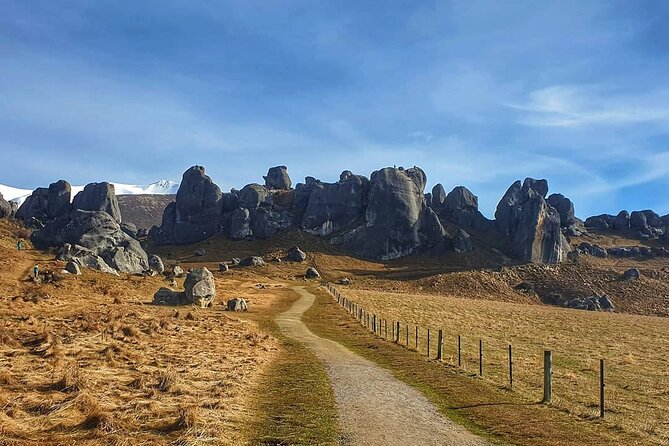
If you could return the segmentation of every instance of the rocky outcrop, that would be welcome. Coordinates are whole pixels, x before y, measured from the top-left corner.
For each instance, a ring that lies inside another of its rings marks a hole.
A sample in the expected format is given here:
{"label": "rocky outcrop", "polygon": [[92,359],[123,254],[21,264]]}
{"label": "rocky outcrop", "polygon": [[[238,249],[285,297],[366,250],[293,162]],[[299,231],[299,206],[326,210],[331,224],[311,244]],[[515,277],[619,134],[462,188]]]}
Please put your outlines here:
{"label": "rocky outcrop", "polygon": [[328,236],[362,222],[364,218],[368,199],[369,187],[369,181],[366,177],[353,174],[349,171],[344,171],[340,176],[340,180],[336,183],[324,183],[314,179],[307,178],[306,183],[297,185],[295,193],[295,200],[296,214],[301,216],[301,228],[312,234],[322,236]]}
{"label": "rocky outcrop", "polygon": [[158,274],[163,274],[165,270],[164,264],[162,260],[159,256],[155,255],[150,255],[148,258],[148,264],[151,271],[153,271]]}
{"label": "rocky outcrop", "polygon": [[163,214],[161,226],[152,228],[150,235],[157,244],[182,244],[193,243],[204,239],[219,231],[221,227],[222,205],[222,194],[220,189],[205,173],[204,167],[198,166],[193,166],[184,173],[176,197],[176,201],[168,205]]}
{"label": "rocky outcrop", "polygon": [[91,183],[85,186],[84,189],[75,196],[72,202],[72,210],[95,211],[103,211],[110,215],[116,222],[121,223],[121,215],[115,193],[115,189],[113,184],[105,182],[99,183]]}
{"label": "rocky outcrop", "polygon": [[630,228],[630,215],[626,210],[622,210],[618,214],[613,221],[612,228],[619,231],[623,231]]}
{"label": "rocky outcrop", "polygon": [[5,219],[9,218],[13,215],[14,211],[11,204],[7,201],[4,198],[0,192],[0,219]]}
{"label": "rocky outcrop", "polygon": [[310,279],[318,279],[321,277],[319,273],[315,268],[311,267],[310,267],[306,270],[305,274],[305,278]]}
{"label": "rocky outcrop", "polygon": [[308,255],[297,246],[292,246],[288,251],[286,257],[287,260],[294,262],[302,262],[306,260]]}
{"label": "rocky outcrop", "polygon": [[461,226],[481,231],[488,231],[491,227],[493,223],[482,215],[478,208],[478,197],[466,188],[462,186],[455,187],[447,196],[441,184],[437,184],[432,190],[431,197],[431,207],[437,214],[442,222],[454,223]]}
{"label": "rocky outcrop", "polygon": [[560,223],[562,227],[568,227],[576,222],[574,207],[572,201],[561,194],[551,194],[546,200],[547,203],[554,208],[558,212],[560,219]]}
{"label": "rocky outcrop", "polygon": [[206,308],[211,306],[216,295],[216,288],[213,274],[206,268],[194,268],[189,271],[184,282],[185,294],[187,302],[201,307],[202,308]]}
{"label": "rocky outcrop", "polygon": [[34,232],[31,237],[33,244],[39,249],[46,249],[52,247],[61,247],[66,244],[74,247],[64,255],[64,259],[78,258],[82,265],[102,271],[109,272],[142,273],[148,269],[148,258],[138,241],[130,237],[122,231],[118,222],[109,214],[103,211],[89,211],[77,210],[69,214],[65,215],[54,220],[45,227]]}
{"label": "rocky outcrop", "polygon": [[364,224],[343,235],[330,241],[341,244],[347,249],[363,257],[380,260],[398,258],[412,253],[416,248],[443,241],[445,232],[436,214],[426,204],[423,192],[426,182],[425,173],[419,168],[404,169],[400,168],[385,168],[372,173],[370,181],[369,192]]}
{"label": "rocky outcrop", "polygon": [[467,232],[462,229],[459,229],[453,239],[453,248],[456,253],[467,253],[473,251],[473,243],[470,236]]}
{"label": "rocky outcrop", "polygon": [[63,216],[70,210],[71,186],[66,180],[60,180],[50,184],[48,188],[37,188],[23,203],[16,212],[16,218],[21,220],[26,224],[30,225],[33,219],[44,223],[55,218]]}
{"label": "rocky outcrop", "polygon": [[268,189],[273,190],[287,190],[291,189],[292,183],[288,173],[286,166],[277,166],[269,169],[268,174],[263,177],[265,181],[265,185]]}
{"label": "rocky outcrop", "polygon": [[541,263],[558,263],[565,259],[570,247],[561,232],[560,216],[557,210],[548,204],[545,199],[548,189],[548,184],[546,180],[537,180],[528,178],[522,183],[516,180],[507,191],[498,205],[495,215],[495,221],[498,228],[507,238],[509,252],[520,260]]}

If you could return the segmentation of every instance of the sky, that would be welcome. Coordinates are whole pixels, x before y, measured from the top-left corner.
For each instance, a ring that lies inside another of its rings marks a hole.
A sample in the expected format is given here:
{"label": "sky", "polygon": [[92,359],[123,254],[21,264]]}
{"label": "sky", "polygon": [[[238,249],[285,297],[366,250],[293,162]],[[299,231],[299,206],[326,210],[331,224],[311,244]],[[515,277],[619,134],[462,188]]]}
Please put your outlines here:
{"label": "sky", "polygon": [[0,1],[0,183],[25,188],[41,187],[63,177],[75,185],[99,180],[142,185],[164,178],[178,181],[189,166],[200,164],[223,190],[259,181],[272,165],[287,165],[294,184],[309,176],[335,182],[343,169],[366,175],[385,166],[420,166],[428,175],[428,190],[438,182],[448,190],[462,184],[478,195],[482,213],[492,217],[497,202],[512,182],[526,177],[547,178],[551,193],[559,192],[574,200],[577,217],[647,208],[669,214],[669,3],[660,1],[390,1],[245,0],[233,1]]}

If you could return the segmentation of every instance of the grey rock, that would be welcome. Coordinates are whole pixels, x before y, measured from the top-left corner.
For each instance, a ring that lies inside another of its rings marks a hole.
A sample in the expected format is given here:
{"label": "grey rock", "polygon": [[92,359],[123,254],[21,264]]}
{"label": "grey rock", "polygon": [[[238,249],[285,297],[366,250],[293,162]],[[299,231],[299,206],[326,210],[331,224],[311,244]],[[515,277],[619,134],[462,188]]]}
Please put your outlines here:
{"label": "grey rock", "polygon": [[623,278],[626,280],[637,280],[641,277],[640,271],[636,268],[630,268],[623,273]]}
{"label": "grey rock", "polygon": [[9,218],[13,215],[14,211],[11,204],[6,200],[4,198],[0,192],[0,219],[5,219]]}
{"label": "grey rock", "polygon": [[[441,184],[437,184],[433,189],[432,207],[435,211],[442,221],[448,221],[468,228],[472,228],[481,231],[488,231],[492,226],[492,222],[483,216],[478,209],[478,197],[466,188],[462,186],[457,186],[442,199],[443,191]],[[434,199],[436,193],[438,198]]]}
{"label": "grey rock", "polygon": [[425,204],[423,191],[426,181],[425,173],[419,168],[404,169],[400,168],[385,168],[372,173],[369,188],[368,203],[365,214],[365,222],[348,233],[331,239],[331,243],[340,244],[349,250],[363,257],[378,260],[386,260],[401,257],[409,254],[419,247],[424,247],[443,241],[445,232],[435,212]]}
{"label": "grey rock", "polygon": [[219,271],[222,272],[226,272],[230,269],[229,268],[226,262],[220,262],[219,265]]}
{"label": "grey rock", "polygon": [[238,297],[239,298],[234,298],[227,301],[226,306],[226,310],[229,311],[246,311],[248,310],[248,306],[246,300]]}
{"label": "grey rock", "polygon": [[236,265],[240,265],[241,261],[239,258],[232,258],[231,261],[232,264],[236,266]]}
{"label": "grey rock", "polygon": [[473,243],[469,234],[465,231],[463,229],[459,229],[453,239],[453,247],[456,253],[467,253],[473,251]]}
{"label": "grey rock", "polygon": [[291,180],[288,174],[286,166],[277,166],[269,169],[267,176],[263,177],[265,181],[265,185],[268,189],[273,190],[288,190],[291,188],[292,184]]}
{"label": "grey rock", "polygon": [[600,214],[602,215],[588,217],[585,222],[585,226],[590,228],[601,229],[610,229],[613,225],[614,220],[615,222],[615,217],[609,214]]}
{"label": "grey rock", "polygon": [[229,238],[233,240],[243,240],[251,237],[252,235],[250,214],[248,209],[244,208],[237,208],[229,214],[230,228]]}
{"label": "grey rock", "polygon": [[195,256],[199,256],[201,257],[206,255],[206,249],[204,248],[198,248],[194,250],[194,254]]}
{"label": "grey rock", "polygon": [[161,227],[153,227],[149,235],[157,244],[185,244],[198,242],[214,234],[220,230],[222,222],[222,193],[220,189],[205,173],[204,166],[194,166],[184,172],[180,186],[176,196],[176,201],[168,205],[164,210]]}
{"label": "grey rock", "polygon": [[280,231],[291,227],[293,220],[292,214],[287,211],[280,211],[265,207],[258,208],[260,209],[255,210],[251,225],[254,237],[261,239],[266,239],[270,238]]}
{"label": "grey rock", "polygon": [[297,262],[302,262],[306,260],[307,256],[305,252],[301,250],[298,246],[293,246],[288,250],[286,258],[290,261]]}
{"label": "grey rock", "polygon": [[65,270],[70,273],[76,275],[81,275],[81,270],[79,265],[76,261],[72,260],[69,260],[65,266]]}
{"label": "grey rock", "polygon": [[[121,229],[119,224],[109,213],[102,211],[89,211],[77,210],[69,214],[55,219],[42,229],[33,232],[31,239],[34,245],[39,249],[46,249],[50,247],[59,248],[67,243],[74,246],[79,246],[87,251],[85,257],[89,259],[82,265],[110,272],[104,266],[116,271],[127,273],[141,273],[148,269],[148,258],[138,241],[125,234]],[[69,253],[80,258],[77,254]]]}
{"label": "grey rock", "polygon": [[26,199],[16,212],[16,218],[22,220],[25,224],[29,224],[33,218],[45,222],[63,216],[70,210],[71,186],[66,180],[60,180],[51,184],[46,188],[38,188]]}
{"label": "grey rock", "polygon": [[159,274],[163,274],[165,270],[164,264],[162,260],[159,256],[155,255],[150,255],[149,257],[148,255],[148,260],[149,268],[153,271]]}
{"label": "grey rock", "polygon": [[268,190],[264,186],[253,183],[245,186],[239,193],[239,203],[240,207],[248,209],[255,209],[261,206],[270,206],[272,203],[272,197]]}
{"label": "grey rock", "polygon": [[366,177],[353,174],[349,171],[343,171],[338,183],[324,183],[313,179],[304,184],[298,184],[295,193],[295,204],[297,216],[301,216],[301,227],[308,233],[321,236],[327,236],[360,223],[364,220],[365,209],[369,190],[369,181]]}
{"label": "grey rock", "polygon": [[84,189],[75,196],[72,202],[72,210],[95,211],[102,211],[107,212],[116,222],[121,223],[121,215],[113,184],[105,182],[99,183],[91,183],[85,186]]}
{"label": "grey rock", "polygon": [[560,217],[561,226],[566,228],[575,223],[576,222],[574,210],[574,206],[572,201],[561,194],[551,194],[546,200],[548,204],[557,210]]}
{"label": "grey rock", "polygon": [[239,262],[239,266],[244,267],[249,267],[264,266],[265,262],[263,258],[258,256],[252,256],[244,259]]}
{"label": "grey rock", "polygon": [[180,305],[184,305],[188,303],[188,301],[185,292],[178,292],[165,287],[161,287],[153,296],[153,304],[158,305],[167,305],[171,306]]}
{"label": "grey rock", "polygon": [[350,285],[351,283],[351,279],[345,277],[340,279],[339,279],[337,283],[341,285]]}
{"label": "grey rock", "polygon": [[306,270],[305,274],[305,278],[310,279],[318,279],[321,277],[319,273],[315,268],[311,267],[310,267]]}
{"label": "grey rock", "polygon": [[605,311],[614,311],[615,307],[611,299],[608,295],[603,295],[599,297],[599,304],[601,309]]}
{"label": "grey rock", "polygon": [[535,180],[527,177],[523,184],[517,181],[509,188],[498,205],[495,215],[495,222],[500,231],[507,237],[509,252],[520,260],[541,263],[558,263],[564,260],[570,249],[568,243],[561,232],[560,217],[557,210],[548,204],[544,198],[549,187],[545,180]]}
{"label": "grey rock", "polygon": [[612,228],[619,231],[628,230],[630,227],[630,214],[625,210],[621,210],[618,214],[613,221]]}
{"label": "grey rock", "polygon": [[216,288],[213,274],[206,268],[194,268],[189,271],[184,282],[185,294],[187,302],[204,308],[210,307],[216,295]]}
{"label": "grey rock", "polygon": [[640,211],[633,211],[630,215],[630,228],[637,230],[644,230],[648,231],[648,224],[647,217],[645,213]]}
{"label": "grey rock", "polygon": [[131,237],[135,239],[139,238],[138,237],[138,231],[135,225],[131,223],[126,222],[122,222],[120,226],[122,231],[124,232]]}
{"label": "grey rock", "polygon": [[174,277],[181,277],[184,275],[184,271],[179,265],[175,265],[172,269],[172,271],[171,275]]}

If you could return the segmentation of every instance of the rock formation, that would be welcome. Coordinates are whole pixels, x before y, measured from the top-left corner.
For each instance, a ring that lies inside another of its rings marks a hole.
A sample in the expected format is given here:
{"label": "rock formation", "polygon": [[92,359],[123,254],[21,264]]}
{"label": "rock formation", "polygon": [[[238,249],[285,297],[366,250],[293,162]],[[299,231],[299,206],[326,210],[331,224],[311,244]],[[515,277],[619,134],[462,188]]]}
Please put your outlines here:
{"label": "rock formation", "polygon": [[287,166],[277,166],[269,169],[267,176],[264,175],[265,185],[268,189],[275,190],[287,190],[291,189],[292,183],[287,171]]}
{"label": "rock formation", "polygon": [[66,180],[60,180],[51,184],[46,188],[37,188],[23,203],[16,212],[16,218],[22,220],[25,224],[30,225],[34,219],[44,223],[55,218],[63,216],[70,210],[71,186]]}
{"label": "rock formation", "polygon": [[204,167],[198,166],[193,166],[184,173],[176,197],[176,201],[168,205],[163,214],[161,226],[152,228],[150,235],[157,244],[182,244],[193,243],[204,239],[216,233],[221,227],[222,203],[222,194],[220,189],[205,173]]}
{"label": "rock formation", "polygon": [[7,201],[4,198],[0,192],[0,219],[5,219],[9,218],[13,215],[14,211],[11,204]]}
{"label": "rock formation", "polygon": [[498,228],[507,238],[509,251],[520,260],[541,263],[558,263],[565,259],[570,247],[561,232],[560,216],[557,210],[548,204],[545,199],[548,189],[548,184],[546,180],[538,180],[526,178],[524,182],[516,181],[507,191],[498,205],[495,215],[495,221]]}
{"label": "rock formation", "polygon": [[196,268],[189,271],[184,282],[185,294],[187,302],[204,308],[210,307],[216,295],[216,289],[213,274],[206,268]]}
{"label": "rock formation", "polygon": [[438,184],[432,189],[431,198],[431,207],[439,217],[442,222],[454,223],[467,228],[472,228],[479,231],[488,231],[492,226],[492,222],[483,216],[478,209],[478,197],[466,188],[462,186],[457,186],[446,196],[443,186]]}
{"label": "rock formation", "polygon": [[106,182],[100,183],[91,183],[85,186],[84,189],[75,196],[72,202],[72,210],[97,211],[103,211],[110,215],[116,222],[121,223],[121,215],[115,193],[115,189],[113,184]]}

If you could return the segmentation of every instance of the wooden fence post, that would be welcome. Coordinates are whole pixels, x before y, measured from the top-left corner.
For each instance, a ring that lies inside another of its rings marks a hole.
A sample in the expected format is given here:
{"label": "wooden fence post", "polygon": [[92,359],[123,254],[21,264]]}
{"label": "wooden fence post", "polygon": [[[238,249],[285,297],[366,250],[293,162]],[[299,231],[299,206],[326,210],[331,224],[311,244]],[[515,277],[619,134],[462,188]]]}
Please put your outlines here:
{"label": "wooden fence post", "polygon": [[406,348],[409,349],[409,324],[407,323],[405,327],[406,335]]}
{"label": "wooden fence post", "polygon": [[395,342],[398,343],[400,343],[401,332],[400,331],[400,321],[397,321],[396,324],[397,324],[396,329],[396,338]]}
{"label": "wooden fence post", "polygon": [[440,329],[438,332],[437,354],[436,360],[441,361],[442,359],[443,353],[442,355],[443,347],[443,331]]}
{"label": "wooden fence post", "polygon": [[388,337],[388,327],[387,320],[384,319],[385,331],[385,338],[387,341]]}
{"label": "wooden fence post", "polygon": [[512,350],[512,346],[513,345],[509,344],[508,349],[509,373],[509,378],[510,390],[512,390],[513,386],[513,367]]}
{"label": "wooden fence post", "polygon": [[395,337],[395,321],[392,321],[391,324],[391,332],[392,340],[394,343]]}
{"label": "wooden fence post", "polygon": [[415,330],[415,350],[418,351],[419,349],[418,345],[419,339],[419,327],[420,326],[416,325]]}
{"label": "wooden fence post", "polygon": [[546,404],[551,402],[552,396],[552,352],[547,350],[544,353],[544,395],[542,403]]}
{"label": "wooden fence post", "polygon": [[461,337],[462,336],[458,335],[458,367],[461,367]]}
{"label": "wooden fence post", "polygon": [[604,363],[604,359],[600,359],[600,417],[604,418],[605,412],[605,386]]}
{"label": "wooden fence post", "polygon": [[427,354],[428,360],[430,357],[430,330],[428,327],[427,332]]}
{"label": "wooden fence post", "polygon": [[480,339],[479,342],[479,375],[482,376],[483,376],[483,348],[482,339]]}

